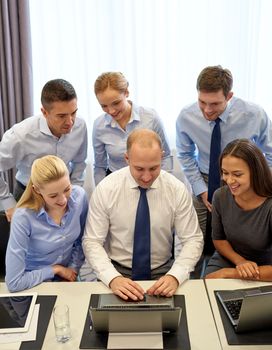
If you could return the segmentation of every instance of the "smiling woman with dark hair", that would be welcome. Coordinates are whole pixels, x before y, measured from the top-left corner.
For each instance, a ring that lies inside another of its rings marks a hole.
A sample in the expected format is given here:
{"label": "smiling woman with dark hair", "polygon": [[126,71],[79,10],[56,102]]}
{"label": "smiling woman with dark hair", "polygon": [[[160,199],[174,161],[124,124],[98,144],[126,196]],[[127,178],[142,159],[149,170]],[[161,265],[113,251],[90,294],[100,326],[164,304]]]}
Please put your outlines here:
{"label": "smiling woman with dark hair", "polygon": [[206,269],[206,278],[236,278],[268,281],[272,281],[272,176],[264,155],[254,143],[246,139],[233,140],[226,146],[220,158],[220,166],[223,180],[227,184],[215,192],[213,200],[212,221],[212,233],[213,241],[216,251],[210,260]]}

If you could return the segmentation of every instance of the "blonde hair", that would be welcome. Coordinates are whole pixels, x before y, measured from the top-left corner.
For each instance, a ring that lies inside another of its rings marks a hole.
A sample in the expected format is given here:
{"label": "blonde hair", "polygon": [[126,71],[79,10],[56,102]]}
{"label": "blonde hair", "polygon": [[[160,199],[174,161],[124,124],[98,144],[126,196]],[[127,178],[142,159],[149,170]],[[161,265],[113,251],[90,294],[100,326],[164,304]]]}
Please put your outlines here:
{"label": "blonde hair", "polygon": [[157,143],[161,150],[162,148],[162,142],[160,137],[157,133],[149,129],[140,128],[133,130],[129,135],[127,139],[127,152],[129,152],[133,144],[137,143],[138,144],[142,147],[147,148],[151,148],[155,142],[156,145]]}
{"label": "blonde hair", "polygon": [[96,95],[103,92],[108,88],[112,88],[110,89],[116,90],[121,93],[125,93],[126,92],[129,85],[129,84],[127,80],[124,75],[120,72],[105,72],[100,75],[96,80],[94,85],[94,89],[95,95]]}
{"label": "blonde hair", "polygon": [[44,185],[54,181],[56,181],[69,174],[68,170],[63,160],[55,156],[51,155],[48,155],[35,160],[32,165],[31,172],[31,176],[24,192],[21,198],[17,204],[17,207],[23,207],[39,211],[45,204],[43,197],[38,193],[34,189],[34,187],[40,188]]}

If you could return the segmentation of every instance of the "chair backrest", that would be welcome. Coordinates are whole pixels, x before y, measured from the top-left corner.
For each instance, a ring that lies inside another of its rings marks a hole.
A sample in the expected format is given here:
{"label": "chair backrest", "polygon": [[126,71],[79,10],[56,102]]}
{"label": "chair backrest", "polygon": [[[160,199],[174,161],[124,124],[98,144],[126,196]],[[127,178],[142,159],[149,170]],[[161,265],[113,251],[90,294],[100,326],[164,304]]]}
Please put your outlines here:
{"label": "chair backrest", "polygon": [[213,255],[215,249],[212,238],[212,228],[211,223],[212,217],[211,212],[208,211],[207,213],[206,228],[206,234],[203,251],[204,255]]}
{"label": "chair backrest", "polygon": [[5,276],[5,262],[6,250],[9,238],[10,228],[10,224],[7,219],[5,214],[6,213],[1,211],[0,214],[0,277]]}

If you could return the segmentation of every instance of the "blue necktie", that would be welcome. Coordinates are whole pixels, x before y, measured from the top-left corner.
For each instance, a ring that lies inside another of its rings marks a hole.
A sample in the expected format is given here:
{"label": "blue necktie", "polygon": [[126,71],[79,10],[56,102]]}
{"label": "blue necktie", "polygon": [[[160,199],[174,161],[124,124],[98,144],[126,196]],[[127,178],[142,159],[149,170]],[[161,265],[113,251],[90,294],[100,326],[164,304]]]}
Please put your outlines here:
{"label": "blue necktie", "polygon": [[150,248],[150,221],[149,208],[147,199],[146,194],[146,189],[139,187],[140,193],[141,191],[137,209],[136,215],[134,235],[133,254],[132,263],[132,280],[150,280],[151,278]]}
{"label": "blue necktie", "polygon": [[212,200],[213,194],[216,189],[220,187],[220,177],[219,160],[221,149],[221,140],[220,123],[221,119],[217,118],[215,121],[215,125],[212,132],[210,150],[210,162],[209,166],[208,187],[208,200],[211,204]]}

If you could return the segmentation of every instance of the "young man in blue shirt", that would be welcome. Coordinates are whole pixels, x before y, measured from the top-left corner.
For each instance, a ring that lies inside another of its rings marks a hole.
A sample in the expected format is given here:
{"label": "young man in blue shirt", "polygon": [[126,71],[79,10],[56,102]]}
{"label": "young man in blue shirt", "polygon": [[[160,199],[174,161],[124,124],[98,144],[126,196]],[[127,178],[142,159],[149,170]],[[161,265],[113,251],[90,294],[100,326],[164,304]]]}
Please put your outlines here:
{"label": "young man in blue shirt", "polygon": [[230,71],[219,66],[210,66],[203,69],[199,75],[197,81],[198,101],[183,108],[178,117],[176,123],[176,139],[177,155],[186,176],[191,184],[194,196],[194,203],[198,216],[199,222],[205,238],[206,236],[206,224],[207,212],[211,212],[212,203],[208,196],[208,186],[210,159],[211,149],[210,149],[212,133],[217,120],[220,119],[221,140],[220,145],[222,151],[226,145],[234,139],[243,138],[247,138],[256,143],[259,148],[263,151],[270,167],[272,167],[272,129],[271,122],[266,113],[260,106],[233,96],[232,88],[233,82],[233,78]]}

